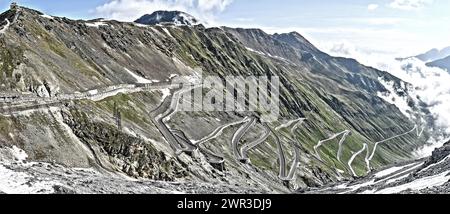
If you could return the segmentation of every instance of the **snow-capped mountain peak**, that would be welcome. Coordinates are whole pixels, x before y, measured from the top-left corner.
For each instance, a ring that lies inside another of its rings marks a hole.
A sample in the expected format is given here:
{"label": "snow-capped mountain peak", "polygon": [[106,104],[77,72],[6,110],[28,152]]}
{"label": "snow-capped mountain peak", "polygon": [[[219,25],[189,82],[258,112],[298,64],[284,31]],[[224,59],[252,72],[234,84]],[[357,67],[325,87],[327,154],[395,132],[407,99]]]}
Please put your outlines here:
{"label": "snow-capped mountain peak", "polygon": [[136,23],[148,25],[167,24],[182,25],[193,26],[201,24],[197,21],[199,20],[194,17],[186,13],[179,11],[156,11],[151,14],[147,14],[143,16],[135,21]]}

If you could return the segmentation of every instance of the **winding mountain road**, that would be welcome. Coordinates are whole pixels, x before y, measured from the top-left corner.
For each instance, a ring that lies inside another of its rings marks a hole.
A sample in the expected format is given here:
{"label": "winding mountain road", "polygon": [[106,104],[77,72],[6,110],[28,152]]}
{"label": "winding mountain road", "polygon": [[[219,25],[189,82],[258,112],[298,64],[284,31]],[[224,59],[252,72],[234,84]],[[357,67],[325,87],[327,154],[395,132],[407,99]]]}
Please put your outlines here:
{"label": "winding mountain road", "polygon": [[[179,101],[182,94],[199,86],[194,86],[191,88],[185,89],[181,89],[170,95],[165,98],[162,103],[151,115],[156,126],[166,140],[177,155],[184,152],[189,153],[199,150],[207,157],[209,162],[220,164],[224,162],[224,158],[209,151],[201,146],[205,143],[220,136],[225,129],[235,125],[244,124],[234,133],[231,143],[233,153],[238,161],[248,163],[249,161],[248,152],[267,140],[270,135],[274,135],[278,146],[280,165],[279,178],[284,181],[294,180],[296,167],[299,161],[299,154],[298,147],[294,145],[290,142],[294,150],[295,156],[288,174],[287,171],[285,154],[282,147],[280,139],[275,132],[292,126],[290,132],[294,135],[295,130],[307,119],[303,118],[289,121],[275,128],[275,131],[268,127],[266,123],[264,126],[264,134],[255,141],[244,145],[239,150],[239,144],[244,136],[256,122],[256,117],[247,117],[242,120],[231,123],[218,127],[210,134],[197,141],[190,141],[181,130],[171,130],[166,123],[170,118],[174,114],[178,111]],[[107,98],[115,96],[121,93],[128,94],[144,91],[149,91],[180,88],[180,84],[160,83],[153,83],[149,84],[122,84],[101,88],[93,89],[88,91],[69,94],[62,94],[52,97],[40,97],[29,95],[18,96],[17,98],[6,99],[0,100],[0,104],[3,104],[0,109],[0,114],[7,116],[33,111],[38,111],[47,109],[51,107],[57,107],[67,101],[80,100],[86,99],[94,101],[100,101]],[[353,176],[357,176],[352,165],[357,156],[367,150],[367,154],[364,160],[369,173],[371,161],[374,157],[378,147],[382,144],[400,137],[416,132],[417,137],[422,136],[425,128],[420,129],[417,125],[414,128],[407,132],[375,143],[373,150],[369,153],[369,146],[364,143],[362,149],[353,154],[347,164]],[[318,142],[314,148],[316,157],[321,160],[319,148],[327,142],[335,139],[341,136],[337,153],[337,159],[341,162],[343,146],[347,137],[351,134],[351,130],[346,130]],[[7,20],[7,25],[0,31],[5,31],[11,23]]]}
{"label": "winding mountain road", "polygon": [[184,152],[188,152],[188,153],[192,152],[190,144],[183,148],[179,145],[186,145],[187,143],[182,141],[184,140],[179,141],[176,136],[170,129],[166,123],[166,118],[172,115],[178,110],[179,102],[181,95],[195,88],[195,86],[177,90],[174,94],[169,95],[157,109],[151,113],[152,120],[158,129],[174,151],[177,156]]}
{"label": "winding mountain road", "polygon": [[286,160],[282,145],[279,136],[274,132],[275,131],[271,129],[271,132],[275,139],[277,146],[278,152],[279,168],[279,179],[287,178],[286,177]]}
{"label": "winding mountain road", "polygon": [[[295,174],[300,161],[300,152],[298,147],[291,138],[288,137],[289,141],[290,139],[290,144],[294,151],[294,158],[291,164],[291,166],[289,172],[286,176],[286,162],[284,153],[279,137],[274,133],[278,148],[279,152],[280,166],[280,170],[279,179],[285,182],[287,182],[291,181],[295,179]],[[277,127],[278,131],[284,128],[288,128],[291,126],[293,127],[290,129],[291,135],[295,136],[295,132],[299,127],[299,126],[303,124],[305,120],[308,120],[305,118],[297,118],[299,119],[288,121],[288,122]]]}
{"label": "winding mountain road", "polygon": [[[413,129],[405,133],[394,136],[381,141],[375,142],[374,148],[371,153],[369,150],[369,146],[365,143],[363,144],[363,148],[352,155],[347,164],[353,176],[357,176],[352,166],[352,164],[357,156],[367,150],[366,156],[364,159],[368,173],[372,170],[370,164],[380,144],[393,140],[397,138],[405,136],[412,133],[415,131],[418,138],[423,134],[425,128],[423,128],[420,131],[417,124]],[[342,155],[343,145],[346,139],[351,132],[351,131],[348,130],[338,133],[327,139],[319,141],[317,145],[314,148],[316,157],[321,160],[318,150],[324,143],[333,140],[342,135],[342,137],[339,142],[339,146],[337,154],[337,159],[342,163],[341,159]]]}
{"label": "winding mountain road", "polygon": [[297,119],[288,121],[287,123],[282,124],[274,129],[276,130],[274,131],[279,131],[280,129],[287,128],[291,126],[292,126],[292,124],[296,123],[296,124],[292,129],[291,132],[293,132],[292,130],[295,130],[297,125],[299,124],[295,122],[298,122],[303,121],[307,118],[299,118]]}
{"label": "winding mountain road", "polygon": [[343,136],[339,142],[339,146],[337,154],[337,160],[342,163],[341,159],[342,155],[343,147],[345,141],[349,134],[350,136],[351,132],[352,131],[349,131],[345,132]]}
{"label": "winding mountain road", "polygon": [[233,152],[237,160],[242,160],[241,154],[238,147],[240,142],[243,137],[248,131],[256,122],[256,118],[255,117],[251,117],[249,121],[248,121],[237,130],[233,136],[231,143]]}
{"label": "winding mountain road", "polygon": [[205,148],[203,148],[203,145],[211,140],[212,140],[220,136],[226,128],[244,123],[245,123],[251,120],[247,117],[243,119],[243,120],[223,125],[217,128],[211,133],[201,139],[202,140],[194,141],[193,144],[196,145],[202,152],[202,153],[206,155],[209,162],[215,164],[221,164],[224,162],[224,158],[218,155],[212,153]]}
{"label": "winding mountain road", "polygon": [[315,154],[318,159],[322,160],[320,156],[318,148],[319,149],[325,143],[335,139],[340,136],[342,135],[342,137],[340,141],[339,142],[340,149],[338,149],[338,156],[342,151],[341,147],[343,144],[343,143],[347,137],[351,132],[350,130],[345,130],[345,131],[338,133],[335,134],[329,138],[319,141],[315,147],[314,145]]}
{"label": "winding mountain road", "polygon": [[299,165],[300,159],[300,153],[299,149],[295,144],[294,142],[290,142],[291,146],[294,150],[294,159],[292,162],[290,170],[287,176],[288,177],[281,178],[281,180],[286,181],[291,181],[295,179],[296,172]]}
{"label": "winding mountain road", "polygon": [[365,159],[367,165],[367,169],[369,173],[371,171],[370,167],[370,163],[372,160],[374,156],[379,145],[394,139],[408,135],[416,131],[416,135],[419,139],[421,137],[423,133],[425,128],[421,128],[423,129],[420,131],[419,130],[418,125],[414,125],[416,126],[411,130],[405,133],[391,137],[389,138],[375,143],[374,147],[370,155]]}
{"label": "winding mountain road", "polygon": [[299,118],[298,122],[291,128],[291,132],[294,136],[295,134],[296,129],[298,129],[298,127],[302,125],[307,119],[308,118]]}
{"label": "winding mountain road", "polygon": [[271,134],[270,128],[266,125],[268,124],[264,124],[264,133],[260,138],[255,141],[251,143],[246,144],[241,147],[240,152],[241,162],[249,163],[250,161],[248,155],[248,151],[251,150],[267,140],[268,138]]}
{"label": "winding mountain road", "polygon": [[154,84],[122,84],[111,86],[105,87],[101,87],[83,92],[78,92],[67,94],[57,94],[56,96],[48,97],[39,97],[35,95],[26,95],[20,94],[14,95],[14,98],[4,99],[0,100],[0,104],[3,104],[0,110],[0,115],[3,109],[4,112],[19,112],[23,111],[22,109],[30,110],[31,109],[36,109],[45,106],[59,104],[70,101],[82,100],[86,100],[99,101],[115,96],[121,93],[124,94],[130,94],[142,91],[153,91],[165,89],[172,89],[178,87],[178,85],[160,83]]}
{"label": "winding mountain road", "polygon": [[183,131],[179,130],[170,130],[175,136],[178,142],[182,143],[182,147],[185,152],[194,152],[198,150],[198,147],[192,143]]}
{"label": "winding mountain road", "polygon": [[282,146],[281,141],[277,134],[272,130],[272,133],[275,137],[276,142],[278,150],[279,160],[279,166],[280,164],[279,171],[279,179],[283,181],[292,181],[295,177],[295,173],[297,169],[297,167],[299,163],[300,157],[300,153],[297,147],[298,146],[295,146],[293,142],[289,142],[294,149],[295,154],[294,155],[294,159],[292,162],[291,167],[288,174],[287,172],[286,174],[286,167],[287,169],[286,163],[286,159],[284,151]]}
{"label": "winding mountain road", "polygon": [[357,156],[361,154],[363,152],[368,149],[368,146],[365,142],[363,145],[363,148],[352,155],[352,156],[349,160],[347,166],[348,164],[349,169],[350,169],[353,176],[357,177],[357,175],[354,170],[352,166],[352,164]]}
{"label": "winding mountain road", "polygon": [[196,145],[202,144],[216,138],[222,134],[223,130],[224,130],[229,127],[237,125],[250,121],[251,120],[247,117],[243,119],[243,120],[227,124],[221,126],[215,129],[213,132],[206,136],[201,139],[201,140],[196,141],[192,142]]}
{"label": "winding mountain road", "polygon": [[[4,104],[0,110],[0,114],[8,116],[20,113],[34,110],[38,110],[44,107],[59,105],[65,102],[70,101],[87,99],[94,101],[98,101],[115,96],[121,93],[126,94],[137,93],[135,92],[168,89],[180,87],[180,84],[158,83],[153,83],[151,84],[123,84],[90,90],[82,93],[79,92],[71,94],[59,94],[58,96],[50,97],[25,96],[0,102],[0,103]],[[194,146],[183,140],[183,135],[177,137],[170,130],[163,120],[178,110],[178,102],[182,93],[183,93],[196,87],[186,89],[180,90],[165,98],[160,106],[153,112],[151,114],[153,121],[164,137],[169,143],[177,155],[183,152],[191,152],[195,150]]]}

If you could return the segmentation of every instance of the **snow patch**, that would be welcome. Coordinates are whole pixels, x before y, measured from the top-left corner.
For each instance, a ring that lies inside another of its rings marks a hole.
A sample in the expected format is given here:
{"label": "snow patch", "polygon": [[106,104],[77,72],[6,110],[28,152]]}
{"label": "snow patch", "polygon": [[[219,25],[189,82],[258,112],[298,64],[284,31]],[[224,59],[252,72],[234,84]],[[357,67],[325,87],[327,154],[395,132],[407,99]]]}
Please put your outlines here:
{"label": "snow patch", "polygon": [[53,186],[58,183],[47,181],[36,181],[33,177],[26,173],[22,172],[16,172],[7,168],[0,164],[0,191],[9,194],[38,194],[36,193],[45,194],[54,193]]}
{"label": "snow patch", "polygon": [[4,28],[0,30],[0,34],[4,34],[9,27],[10,25],[10,21],[7,19],[4,20],[8,23],[3,27]]}
{"label": "snow patch", "polygon": [[336,168],[336,171],[340,174],[344,174],[345,172],[345,171],[338,168]]}
{"label": "snow patch", "polygon": [[420,190],[444,185],[446,183],[449,181],[450,177],[449,175],[450,171],[447,171],[440,174],[423,178],[412,181],[412,182],[401,185],[394,187],[384,189],[376,192],[378,194],[392,194],[399,193],[406,190]]}
{"label": "snow patch", "polygon": [[25,161],[28,157],[28,156],[25,151],[15,146],[14,145],[11,149],[11,152],[14,157],[17,161],[21,162]]}
{"label": "snow patch", "polygon": [[375,178],[381,178],[392,174],[396,172],[398,172],[405,168],[410,167],[416,164],[417,163],[413,163],[408,165],[397,167],[395,167],[389,168],[385,170],[379,172],[375,174]]}
{"label": "snow patch", "polygon": [[198,23],[196,22],[198,22],[194,17],[184,13],[180,13],[179,15],[182,19],[186,20],[189,24],[190,25],[198,25]]}
{"label": "snow patch", "polygon": [[246,48],[248,51],[256,53],[260,55],[267,56],[266,54],[260,51],[257,51],[251,48],[247,47]]}
{"label": "snow patch", "polygon": [[268,53],[266,53],[252,49],[253,48],[246,47],[246,48],[248,51],[253,52],[260,55],[265,56],[276,59],[287,62],[291,63],[290,62],[288,59],[278,56],[275,56]]}
{"label": "snow patch", "polygon": [[88,99],[97,102],[103,100],[109,97],[115,96],[121,93],[127,94],[141,91],[141,89],[129,86],[129,87],[118,88],[107,92],[97,94],[93,96],[88,97]]}
{"label": "snow patch", "polygon": [[149,80],[138,75],[129,70],[130,69],[124,68],[126,72],[127,71],[135,80],[136,78],[137,83],[145,84],[149,84],[154,82],[150,80]]}
{"label": "snow patch", "polygon": [[41,15],[41,17],[53,20],[54,18],[54,17],[46,14],[42,14],[44,15]]}
{"label": "snow patch", "polygon": [[96,95],[98,94],[98,90],[96,89],[94,90],[88,91],[88,94],[92,96],[95,95]]}
{"label": "snow patch", "polygon": [[171,95],[170,89],[166,89],[168,88],[164,89],[160,90],[160,91],[162,94],[162,100],[164,100]]}
{"label": "snow patch", "polygon": [[2,151],[5,151],[11,155],[13,159],[8,158],[3,160],[0,152],[0,191],[9,194],[48,194],[54,192],[53,186],[58,184],[55,182],[47,181],[42,178],[37,178],[27,173],[20,171],[14,171],[12,166],[18,166],[27,167],[28,163],[24,163],[28,156],[25,151],[15,146]]}
{"label": "snow patch", "polygon": [[403,97],[398,95],[398,93],[401,93],[401,90],[406,90],[406,88],[399,89],[395,89],[394,82],[389,82],[385,81],[381,78],[379,78],[380,83],[389,91],[387,92],[378,92],[378,96],[387,102],[396,106],[403,114],[409,118],[411,118],[411,114],[410,113],[414,111],[411,108],[408,104],[408,97]]}
{"label": "snow patch", "polygon": [[132,136],[137,138],[138,136],[135,132],[130,130],[128,127],[125,127],[123,128],[124,132]]}
{"label": "snow patch", "polygon": [[132,24],[137,27],[147,28],[150,26],[148,25],[141,24],[139,23],[135,23],[133,22]]}
{"label": "snow patch", "polygon": [[376,180],[370,180],[370,181],[363,183],[350,186],[347,184],[343,184],[335,188],[340,189],[351,189],[347,191],[342,193],[343,194],[344,194],[355,191],[361,188],[370,186],[376,184],[375,181]]}
{"label": "snow patch", "polygon": [[92,23],[84,23],[87,25],[85,26],[98,28],[101,26],[109,26],[109,25],[103,22],[96,22]]}
{"label": "snow patch", "polygon": [[174,38],[167,28],[162,28],[165,33],[171,38]]}

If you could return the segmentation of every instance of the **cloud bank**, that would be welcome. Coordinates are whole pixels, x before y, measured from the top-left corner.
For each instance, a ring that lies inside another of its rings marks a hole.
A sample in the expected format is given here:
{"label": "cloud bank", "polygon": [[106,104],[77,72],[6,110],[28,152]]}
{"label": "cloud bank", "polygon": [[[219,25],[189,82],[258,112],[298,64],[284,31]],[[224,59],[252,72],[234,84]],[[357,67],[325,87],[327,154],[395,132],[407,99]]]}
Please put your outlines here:
{"label": "cloud bank", "polygon": [[436,131],[443,132],[441,136],[431,136],[435,139],[430,139],[429,143],[415,153],[420,157],[425,157],[432,154],[431,153],[434,149],[442,146],[449,139],[445,139],[450,135],[450,83],[450,74],[445,70],[437,68],[432,68],[425,65],[425,63],[415,58],[400,61],[391,61],[384,70],[388,71],[392,74],[402,79],[407,82],[410,82],[416,88],[411,96],[416,96],[426,103],[436,123],[437,129]]}
{"label": "cloud bank", "polygon": [[214,22],[214,15],[225,10],[227,6],[231,4],[233,0],[110,0],[110,1],[97,7],[92,11],[96,16],[123,21],[133,21],[145,14],[148,14],[158,10],[177,10],[189,13],[206,22]]}
{"label": "cloud bank", "polygon": [[[450,83],[450,72],[439,68],[426,67],[426,63],[415,58],[406,59],[401,61],[396,60],[394,55],[383,53],[379,53],[368,50],[361,49],[348,42],[341,42],[330,46],[325,50],[329,53],[336,56],[349,57],[354,58],[366,65],[371,66],[384,71],[387,71],[393,75],[413,85],[414,91],[410,92],[412,97],[419,97],[428,107],[435,121],[437,131],[443,132],[441,136],[435,136],[422,148],[417,150],[415,154],[419,157],[424,157],[429,156],[434,149],[440,147],[449,140],[447,138],[450,134]],[[402,106],[398,106],[400,110]]]}

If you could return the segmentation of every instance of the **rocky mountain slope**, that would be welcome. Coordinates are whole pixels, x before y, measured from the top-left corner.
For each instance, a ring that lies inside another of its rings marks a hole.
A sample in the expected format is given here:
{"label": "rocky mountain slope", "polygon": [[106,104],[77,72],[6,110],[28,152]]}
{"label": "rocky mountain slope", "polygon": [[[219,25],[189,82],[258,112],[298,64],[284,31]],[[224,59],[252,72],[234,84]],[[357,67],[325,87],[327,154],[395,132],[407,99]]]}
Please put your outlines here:
{"label": "rocky mountain slope", "polygon": [[[88,185],[81,192],[125,192],[118,184],[125,180],[137,192],[157,193],[163,190],[194,193],[240,192],[285,193],[352,179],[392,164],[415,159],[413,152],[427,141],[434,123],[425,119],[426,111],[418,98],[408,96],[411,86],[386,72],[364,66],[352,59],[332,57],[320,51],[298,33],[279,34],[271,35],[257,29],[207,28],[201,25],[171,24],[167,21],[175,12],[161,12],[170,15],[129,23],[99,19],[87,21],[50,16],[31,9],[20,7],[0,14],[0,105],[0,139],[3,176],[21,178],[19,183],[0,183],[0,191],[9,193],[21,188],[25,191],[61,192],[77,192],[78,185]],[[179,95],[186,92],[173,85],[174,77],[185,77],[189,80],[201,79],[200,72],[205,76],[280,76],[280,120],[272,123],[263,123],[258,112],[190,112],[178,111]],[[399,109],[393,96],[407,103],[407,109]],[[23,186],[33,180],[36,188],[30,190]],[[75,183],[69,181],[72,177],[80,180]],[[106,191],[96,191],[103,186]]]}

